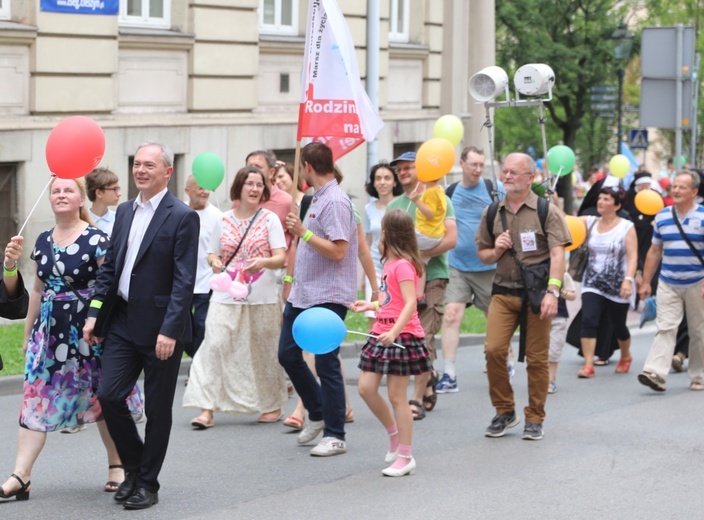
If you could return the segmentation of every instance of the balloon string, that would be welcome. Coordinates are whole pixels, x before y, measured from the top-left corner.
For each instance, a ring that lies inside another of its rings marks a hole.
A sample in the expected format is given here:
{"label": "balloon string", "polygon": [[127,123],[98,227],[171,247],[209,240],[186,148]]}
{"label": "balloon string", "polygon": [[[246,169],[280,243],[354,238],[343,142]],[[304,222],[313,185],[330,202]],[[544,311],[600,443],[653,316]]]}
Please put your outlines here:
{"label": "balloon string", "polygon": [[563,169],[563,166],[561,165],[557,175],[556,175],[554,183],[552,187],[552,192],[554,192],[556,188],[557,182],[559,181],[560,175]]}
{"label": "balloon string", "polygon": [[[361,332],[347,330],[348,333],[361,335],[369,337],[376,339],[379,337],[372,334],[369,334]],[[405,347],[397,343],[392,343],[390,344],[400,348],[405,349]]]}
{"label": "balloon string", "polygon": [[25,220],[18,233],[18,235],[22,235],[24,229],[36,208],[50,184],[53,179],[53,175],[49,180],[39,196],[37,200]]}

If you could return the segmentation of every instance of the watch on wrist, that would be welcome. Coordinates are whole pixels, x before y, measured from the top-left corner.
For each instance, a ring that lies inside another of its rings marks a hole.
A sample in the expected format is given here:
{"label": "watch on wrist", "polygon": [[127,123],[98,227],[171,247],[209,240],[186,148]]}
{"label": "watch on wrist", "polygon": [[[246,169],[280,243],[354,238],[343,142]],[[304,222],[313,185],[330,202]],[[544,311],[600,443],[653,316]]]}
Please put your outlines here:
{"label": "watch on wrist", "polygon": [[559,291],[554,289],[547,289],[545,293],[550,294],[559,299],[560,295]]}

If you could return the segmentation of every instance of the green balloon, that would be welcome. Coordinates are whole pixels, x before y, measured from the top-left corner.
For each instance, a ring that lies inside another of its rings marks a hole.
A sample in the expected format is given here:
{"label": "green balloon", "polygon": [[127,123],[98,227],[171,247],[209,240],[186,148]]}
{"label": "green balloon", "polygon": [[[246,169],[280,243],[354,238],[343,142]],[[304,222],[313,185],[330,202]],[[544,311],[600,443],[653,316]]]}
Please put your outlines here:
{"label": "green balloon", "polygon": [[225,167],[223,162],[216,153],[208,152],[202,152],[194,160],[192,166],[192,171],[195,181],[201,188],[212,191],[216,189],[220,185],[224,178],[225,172]]}
{"label": "green balloon", "polygon": [[575,155],[571,148],[564,145],[556,145],[549,150],[547,154],[548,167],[550,172],[554,175],[565,176],[572,172],[575,164]]}
{"label": "green balloon", "polygon": [[534,193],[539,197],[544,198],[546,194],[546,188],[544,184],[534,181],[532,184],[531,188]]}

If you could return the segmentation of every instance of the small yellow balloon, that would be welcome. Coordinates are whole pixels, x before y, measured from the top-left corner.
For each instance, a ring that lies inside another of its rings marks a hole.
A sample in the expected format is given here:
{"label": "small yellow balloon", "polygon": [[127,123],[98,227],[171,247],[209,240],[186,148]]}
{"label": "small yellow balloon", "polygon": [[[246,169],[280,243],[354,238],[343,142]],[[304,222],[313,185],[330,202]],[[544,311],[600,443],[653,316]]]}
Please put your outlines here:
{"label": "small yellow balloon", "polygon": [[626,156],[621,154],[619,154],[612,157],[609,163],[609,169],[612,175],[620,179],[621,179],[627,175],[630,169],[630,162]]}
{"label": "small yellow balloon", "polygon": [[664,202],[662,197],[656,192],[650,189],[646,189],[637,193],[634,199],[634,203],[636,207],[642,214],[651,216],[656,214],[664,208]]}
{"label": "small yellow balloon", "polygon": [[464,132],[464,127],[461,120],[458,117],[451,114],[447,114],[438,118],[434,125],[433,134],[435,138],[442,138],[446,139],[456,146],[461,142]]}
{"label": "small yellow balloon", "polygon": [[571,251],[576,249],[582,245],[586,237],[587,230],[585,225],[578,217],[572,216],[566,216],[565,219],[572,238],[572,245],[564,247],[566,251]]}

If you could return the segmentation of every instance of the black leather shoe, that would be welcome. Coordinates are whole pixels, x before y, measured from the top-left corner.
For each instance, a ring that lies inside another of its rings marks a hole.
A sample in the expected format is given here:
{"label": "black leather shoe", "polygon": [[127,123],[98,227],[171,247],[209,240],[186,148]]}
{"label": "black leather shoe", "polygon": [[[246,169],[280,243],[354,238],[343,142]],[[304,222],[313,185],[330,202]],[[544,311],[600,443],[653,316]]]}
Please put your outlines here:
{"label": "black leather shoe", "polygon": [[130,509],[134,510],[139,509],[146,509],[158,503],[158,493],[149,491],[144,488],[138,488],[134,493],[123,505],[125,509]]}
{"label": "black leather shoe", "polygon": [[114,500],[120,503],[124,503],[128,499],[134,494],[136,486],[136,473],[127,473],[126,471],[124,481],[120,483],[116,492],[115,491]]}

